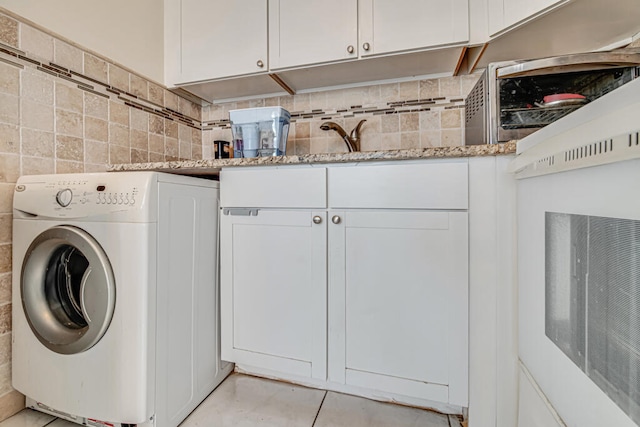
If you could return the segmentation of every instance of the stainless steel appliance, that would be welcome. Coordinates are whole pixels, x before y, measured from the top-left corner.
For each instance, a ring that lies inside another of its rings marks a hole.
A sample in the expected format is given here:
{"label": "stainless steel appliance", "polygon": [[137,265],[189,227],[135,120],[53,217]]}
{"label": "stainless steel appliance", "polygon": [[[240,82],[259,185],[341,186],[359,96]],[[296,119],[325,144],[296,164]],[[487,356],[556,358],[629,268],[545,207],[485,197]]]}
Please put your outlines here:
{"label": "stainless steel appliance", "polygon": [[[637,427],[640,423],[640,200],[637,196],[640,176],[640,78],[546,127],[518,143],[518,157],[509,165],[517,179],[517,204],[519,348],[522,374],[519,385],[529,383],[539,386],[540,404],[536,404],[535,393],[520,393],[520,426]],[[545,412],[557,415],[563,422],[536,422]]]}
{"label": "stainless steel appliance", "polygon": [[465,101],[465,145],[497,143],[520,139],[536,131],[594,100],[640,76],[640,49],[620,49],[615,51],[578,54],[527,61],[514,61],[493,63],[489,65]]}

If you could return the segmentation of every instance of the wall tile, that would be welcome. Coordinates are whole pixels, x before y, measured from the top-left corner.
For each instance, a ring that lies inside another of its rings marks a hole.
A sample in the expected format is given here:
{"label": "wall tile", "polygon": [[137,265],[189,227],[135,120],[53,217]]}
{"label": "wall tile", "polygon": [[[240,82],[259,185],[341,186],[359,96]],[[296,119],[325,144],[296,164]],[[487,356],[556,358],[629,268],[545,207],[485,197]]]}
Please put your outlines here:
{"label": "wall tile", "polygon": [[[5,334],[11,330],[11,304],[7,303],[0,306],[0,335]],[[10,245],[8,245],[10,250]],[[0,251],[1,254],[1,248]]]}
{"label": "wall tile", "polygon": [[0,153],[12,153],[16,154],[20,152],[20,131],[18,126],[14,125],[0,123]]}
{"label": "wall tile", "polygon": [[30,157],[24,156],[22,158],[22,175],[30,175],[51,174],[55,173],[55,160],[52,158]]}
{"label": "wall tile", "polygon": [[440,96],[449,97],[461,96],[461,90],[460,79],[455,77],[448,77],[439,79],[440,89]]}
{"label": "wall tile", "polygon": [[441,130],[442,136],[442,141],[441,139],[442,146],[457,146],[462,145],[462,134],[460,130],[447,130]]}
{"label": "wall tile", "polygon": [[147,99],[148,95],[148,82],[144,79],[134,74],[130,74],[130,85],[131,93],[135,95],[144,99]]}
{"label": "wall tile", "polygon": [[73,136],[82,138],[83,134],[83,115],[59,109],[56,112],[56,133],[59,134]]}
{"label": "wall tile", "polygon": [[191,159],[192,153],[192,146],[191,142],[179,140],[179,158],[182,159]]}
{"label": "wall tile", "polygon": [[130,145],[130,131],[128,127],[121,126],[114,123],[110,123],[109,128],[109,141],[110,145],[115,145],[124,146],[128,148]]}
{"label": "wall tile", "polygon": [[164,135],[164,118],[154,114],[149,114],[149,121],[148,125],[149,131],[150,133],[160,135]]}
{"label": "wall tile", "polygon": [[105,98],[95,95],[91,93],[85,92],[84,95],[84,113],[89,116],[105,120],[108,120],[109,112],[109,101]]}
{"label": "wall tile", "polygon": [[440,112],[436,111],[425,111],[419,113],[420,117],[420,131],[435,130],[440,130]]}
{"label": "wall tile", "polygon": [[53,132],[53,127],[54,117],[53,106],[41,104],[23,99],[20,106],[21,121],[21,125],[26,128],[44,130],[44,131]]}
{"label": "wall tile", "polygon": [[25,397],[20,393],[14,390],[13,390],[1,396],[0,397],[0,419],[6,419],[17,413],[22,410],[25,406]]}
{"label": "wall tile", "polygon": [[123,104],[113,101],[109,101],[109,119],[111,122],[119,124],[128,127],[129,125],[129,107]]}
{"label": "wall tile", "polygon": [[178,139],[182,142],[192,142],[192,137],[191,128],[185,125],[179,124],[178,129]]}
{"label": "wall tile", "polygon": [[[4,244],[0,244],[0,273],[6,273],[11,272],[12,266],[11,257],[12,247],[11,243],[6,243]],[[5,333],[7,330],[3,330],[2,323],[2,310],[0,305],[0,333]]]}
{"label": "wall tile", "polygon": [[164,95],[165,103],[165,107],[173,111],[178,111],[178,103],[179,97],[175,94],[167,90],[165,90]]}
{"label": "wall tile", "polygon": [[11,95],[19,96],[20,92],[20,69],[11,65],[0,62],[0,92]]}
{"label": "wall tile", "polygon": [[165,119],[165,136],[168,137],[177,139],[178,137],[178,123],[170,119]]}
{"label": "wall tile", "polygon": [[108,83],[108,68],[107,63],[103,60],[95,56],[85,52],[84,55],[84,75],[104,83]]}
{"label": "wall tile", "polygon": [[415,149],[420,148],[420,132],[407,132],[401,134],[400,145],[400,149]]}
{"label": "wall tile", "polygon": [[8,154],[0,153],[0,182],[7,183],[15,183],[20,175],[20,160],[19,155],[15,154]]}
{"label": "wall tile", "polygon": [[83,64],[84,60],[82,51],[74,46],[57,39],[54,39],[54,63],[80,73],[84,73],[84,68]]}
{"label": "wall tile", "polygon": [[3,365],[11,361],[11,333],[6,333],[0,336],[0,365]]}
{"label": "wall tile", "polygon": [[56,160],[56,174],[67,173],[80,173],[84,172],[84,166],[83,162],[77,161]]}
{"label": "wall tile", "polygon": [[39,103],[49,105],[53,105],[54,95],[54,81],[49,75],[26,67],[22,74],[21,97]]}
{"label": "wall tile", "polygon": [[0,42],[18,49],[18,22],[13,19],[1,14],[0,15]]}
{"label": "wall tile", "polygon": [[149,144],[148,143],[148,133],[145,131],[140,131],[132,129],[130,133],[130,148],[134,149],[147,152]]}
{"label": "wall tile", "polygon": [[127,146],[109,145],[109,164],[116,164],[131,163],[131,157],[130,148]]}
{"label": "wall tile", "polygon": [[6,244],[12,242],[12,214],[0,214],[0,244]]}
{"label": "wall tile", "polygon": [[20,25],[20,49],[28,53],[34,58],[48,62],[53,61],[54,57],[53,38],[49,35],[39,30],[27,25]]}
{"label": "wall tile", "polygon": [[55,141],[53,133],[29,129],[22,129],[22,155],[40,157],[46,157],[53,158],[55,154]]}
{"label": "wall tile", "polygon": [[295,149],[294,154],[298,155],[302,155],[309,154],[310,152],[310,140],[307,138],[303,139],[296,139],[295,142]]}
{"label": "wall tile", "polygon": [[400,128],[401,132],[418,131],[420,128],[419,113],[406,113],[400,115]]}
{"label": "wall tile", "polygon": [[452,109],[446,110],[441,112],[441,128],[445,129],[448,128],[461,128],[461,115],[459,109]]}
{"label": "wall tile", "polygon": [[202,131],[198,129],[191,128],[191,140],[192,144],[195,144],[202,145]]}
{"label": "wall tile", "polygon": [[84,137],[87,139],[105,142],[108,142],[109,136],[109,125],[107,121],[90,117],[85,117],[84,130]]}
{"label": "wall tile", "polygon": [[381,117],[380,121],[381,125],[381,133],[392,133],[399,132],[400,128],[400,122],[398,114],[388,114]]}
{"label": "wall tile", "polygon": [[146,132],[148,131],[149,117],[149,113],[135,108],[130,108],[130,125],[131,129],[140,130]]}
{"label": "wall tile", "polygon": [[164,154],[157,153],[153,152],[149,152],[149,162],[165,162],[165,159]]}
{"label": "wall tile", "polygon": [[420,81],[410,81],[408,82],[403,82],[399,83],[399,99],[404,100],[414,100],[419,98],[420,85]]}
{"label": "wall tile", "polygon": [[70,136],[58,135],[56,137],[56,158],[60,159],[83,162],[84,158],[84,146],[83,139]]}
{"label": "wall tile", "polygon": [[164,136],[155,134],[149,134],[149,151],[155,153],[164,153]]}
{"label": "wall tile", "polygon": [[3,123],[18,125],[19,123],[20,100],[18,96],[8,95],[9,94],[0,93],[0,122],[5,122]]}
{"label": "wall tile", "polygon": [[112,64],[108,64],[108,71],[109,75],[108,79],[109,84],[114,87],[123,91],[130,92],[129,76],[129,72],[117,66]]}
{"label": "wall tile", "polygon": [[11,183],[0,183],[0,213],[12,213],[13,200],[13,196],[15,187],[15,184]]}
{"label": "wall tile", "polygon": [[103,142],[87,140],[85,143],[85,156],[84,160],[86,163],[97,164],[105,164],[109,162],[109,145]]}
{"label": "wall tile", "polygon": [[106,172],[106,163],[110,163],[108,162],[100,164],[85,163],[84,165],[84,169],[85,173],[97,173]]}
{"label": "wall tile", "polygon": [[149,83],[148,90],[148,100],[160,106],[164,106],[164,92],[165,92],[163,88],[153,83]]}
{"label": "wall tile", "polygon": [[148,151],[144,150],[139,150],[131,148],[131,162],[134,163],[145,163],[149,161]]}
{"label": "wall tile", "polygon": [[68,86],[70,85],[58,81],[55,85],[55,104],[58,109],[62,109],[78,113],[83,113],[83,94],[84,92],[76,87]]}
{"label": "wall tile", "polygon": [[12,280],[12,273],[6,273],[4,274],[0,274],[0,303],[4,303],[11,302]]}
{"label": "wall tile", "polygon": [[427,80],[421,80],[419,87],[419,99],[428,99],[440,97],[440,88],[438,79],[431,79]]}
{"label": "wall tile", "polygon": [[179,148],[178,141],[176,138],[166,137],[165,140],[165,155],[168,159],[170,158],[177,159],[179,155]]}
{"label": "wall tile", "polygon": [[422,148],[435,147],[441,147],[441,130],[428,130],[426,131],[420,131],[420,142]]}

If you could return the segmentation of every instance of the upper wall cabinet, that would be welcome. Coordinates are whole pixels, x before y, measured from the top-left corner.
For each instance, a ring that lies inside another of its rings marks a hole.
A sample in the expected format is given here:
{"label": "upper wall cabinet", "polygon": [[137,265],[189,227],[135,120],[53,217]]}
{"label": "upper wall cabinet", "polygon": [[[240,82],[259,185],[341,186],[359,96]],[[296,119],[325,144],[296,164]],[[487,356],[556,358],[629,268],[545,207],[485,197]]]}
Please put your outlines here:
{"label": "upper wall cabinet", "polygon": [[268,66],[267,0],[165,0],[165,80],[169,85],[257,73],[266,73]]}
{"label": "upper wall cabinet", "polygon": [[534,18],[544,12],[564,4],[571,0],[488,0],[489,33],[492,35],[499,33],[508,28]]}
{"label": "upper wall cabinet", "polygon": [[359,42],[360,53],[362,57],[459,43],[463,43],[469,40],[469,9],[467,0],[407,0],[400,3],[393,0],[359,0]]}
{"label": "upper wall cabinet", "polygon": [[469,21],[467,0],[404,0],[400,7],[396,0],[309,0],[302,2],[298,0],[269,0],[269,40],[271,69],[279,69],[409,51],[462,43],[469,40]]}
{"label": "upper wall cabinet", "polygon": [[357,24],[358,0],[269,0],[269,32],[270,64],[272,69],[358,58],[357,46],[358,42]]}

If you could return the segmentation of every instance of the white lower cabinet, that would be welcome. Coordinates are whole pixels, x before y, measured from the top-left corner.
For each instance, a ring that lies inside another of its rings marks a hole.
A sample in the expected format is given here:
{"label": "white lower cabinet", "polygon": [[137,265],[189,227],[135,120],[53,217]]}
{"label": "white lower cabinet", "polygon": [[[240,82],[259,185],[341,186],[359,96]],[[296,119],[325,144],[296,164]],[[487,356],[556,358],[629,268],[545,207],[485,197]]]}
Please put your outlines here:
{"label": "white lower cabinet", "polygon": [[[419,405],[446,408],[467,407],[468,359],[468,166],[466,160],[417,164],[327,167],[289,168],[224,169],[221,174],[221,269],[222,359],[237,363],[243,370],[294,381],[308,378],[311,385],[360,394],[366,389],[375,395]],[[262,183],[279,182],[279,176],[296,178],[290,186],[297,186],[299,182],[316,189],[317,197],[304,197],[304,207],[296,210],[294,192],[287,191],[286,184],[267,190]],[[401,192],[394,183],[404,184]],[[260,199],[260,206],[251,203]]]}
{"label": "white lower cabinet", "polygon": [[467,331],[468,237],[466,212],[398,210],[366,210],[362,211],[330,212],[331,216],[343,218],[339,225],[329,224],[330,260],[329,270],[332,279],[329,283],[330,329],[337,332],[329,335],[330,379],[344,384],[462,406],[467,404]]}
{"label": "white lower cabinet", "polygon": [[[221,288],[222,342],[222,359],[303,377],[326,379],[326,252],[326,212],[271,210],[260,209],[255,216],[242,215],[243,211],[227,211],[221,217],[221,282],[226,284]],[[313,217],[322,219],[320,225],[313,222]]]}

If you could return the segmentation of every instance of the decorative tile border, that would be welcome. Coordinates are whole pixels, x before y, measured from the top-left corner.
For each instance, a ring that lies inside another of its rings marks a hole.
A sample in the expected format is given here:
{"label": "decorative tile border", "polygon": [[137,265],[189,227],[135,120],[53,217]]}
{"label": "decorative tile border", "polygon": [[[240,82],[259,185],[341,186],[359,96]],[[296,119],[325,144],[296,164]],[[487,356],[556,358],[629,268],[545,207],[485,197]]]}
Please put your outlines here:
{"label": "decorative tile border", "polygon": [[[371,116],[410,113],[428,111],[436,111],[454,109],[463,109],[465,98],[458,96],[456,97],[442,97],[410,100],[404,101],[393,101],[378,105],[354,105],[347,108],[325,109],[313,109],[309,111],[295,111],[291,112],[291,123],[310,121],[315,119],[326,120],[333,120],[351,118],[362,115],[369,115]],[[203,122],[202,130],[222,129],[226,129],[230,128],[230,121],[227,119],[216,120]]]}
{"label": "decorative tile border", "polygon": [[202,121],[170,108],[162,106],[143,97],[129,92],[84,74],[67,68],[52,62],[45,63],[29,57],[25,52],[4,44],[0,42],[0,61],[19,68],[31,67],[39,71],[74,83],[79,89],[110,100],[117,100],[126,105],[185,125],[197,130],[202,130]]}

